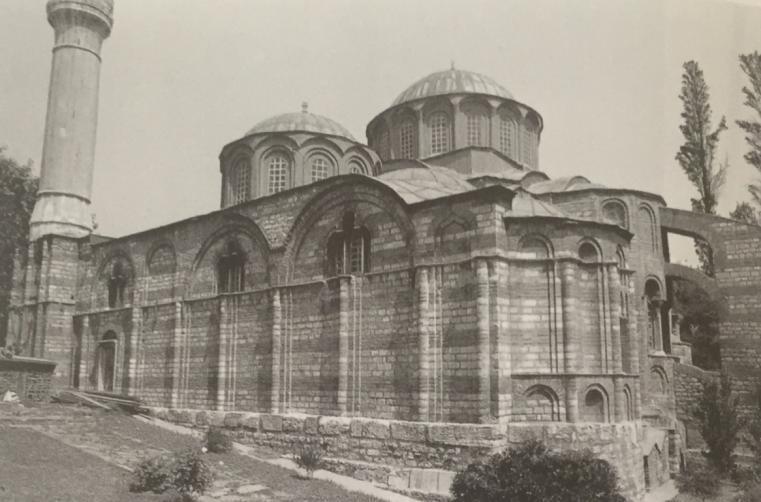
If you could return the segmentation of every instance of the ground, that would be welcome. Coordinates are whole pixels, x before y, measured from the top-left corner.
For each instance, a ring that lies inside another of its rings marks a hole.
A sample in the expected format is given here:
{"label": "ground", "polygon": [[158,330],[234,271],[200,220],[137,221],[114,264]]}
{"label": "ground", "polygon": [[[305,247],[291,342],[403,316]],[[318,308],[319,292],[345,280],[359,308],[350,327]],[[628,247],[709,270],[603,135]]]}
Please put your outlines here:
{"label": "ground", "polygon": [[[10,502],[77,502],[85,500],[96,502],[164,502],[166,495],[129,493],[128,488],[130,470],[142,459],[167,451],[173,451],[199,442],[193,438],[156,427],[126,415],[100,412],[84,408],[51,404],[21,407],[17,405],[0,404],[0,500]],[[303,479],[293,472],[238,453],[220,455],[207,454],[217,474],[215,485],[203,499],[222,502],[245,501],[304,501],[377,502],[377,498],[347,491],[328,481]],[[260,456],[277,455],[263,450],[256,453]]]}

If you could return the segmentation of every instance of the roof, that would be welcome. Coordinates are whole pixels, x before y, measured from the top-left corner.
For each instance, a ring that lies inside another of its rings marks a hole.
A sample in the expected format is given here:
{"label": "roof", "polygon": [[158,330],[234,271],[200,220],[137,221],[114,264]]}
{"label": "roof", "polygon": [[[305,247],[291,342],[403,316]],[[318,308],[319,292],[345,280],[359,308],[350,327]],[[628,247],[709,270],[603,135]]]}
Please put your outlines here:
{"label": "roof", "polygon": [[435,72],[419,80],[410,86],[397,97],[391,105],[394,106],[417,99],[448,94],[467,93],[492,95],[508,99],[513,99],[512,95],[507,89],[490,77],[477,73],[453,68],[445,71]]}
{"label": "roof", "polygon": [[439,198],[475,190],[475,186],[469,183],[462,175],[446,168],[429,165],[417,160],[416,167],[404,168],[385,173],[375,178],[392,189],[408,204]]}
{"label": "roof", "polygon": [[355,142],[357,141],[350,132],[344,127],[332,119],[303,110],[302,112],[286,113],[274,116],[264,120],[258,123],[247,132],[246,136],[258,133],[287,132],[303,131],[343,137]]}
{"label": "roof", "polygon": [[537,182],[530,185],[526,188],[532,193],[537,194],[542,194],[563,192],[567,192],[584,189],[595,188],[608,188],[602,185],[593,183],[583,176],[575,176],[571,177],[564,177]]}
{"label": "roof", "polygon": [[518,189],[513,199],[511,210],[505,215],[508,217],[525,218],[532,217],[558,218],[573,219],[559,208],[549,203],[539,200],[524,190]]}

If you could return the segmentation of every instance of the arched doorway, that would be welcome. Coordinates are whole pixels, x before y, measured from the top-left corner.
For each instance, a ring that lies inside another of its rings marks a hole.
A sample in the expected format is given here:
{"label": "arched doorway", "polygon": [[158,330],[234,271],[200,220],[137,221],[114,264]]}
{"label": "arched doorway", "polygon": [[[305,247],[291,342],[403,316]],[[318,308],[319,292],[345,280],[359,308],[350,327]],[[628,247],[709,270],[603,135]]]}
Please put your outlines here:
{"label": "arched doorway", "polygon": [[116,378],[116,359],[118,339],[116,333],[112,331],[108,331],[102,337],[98,344],[96,351],[96,383],[98,391],[113,392]]}

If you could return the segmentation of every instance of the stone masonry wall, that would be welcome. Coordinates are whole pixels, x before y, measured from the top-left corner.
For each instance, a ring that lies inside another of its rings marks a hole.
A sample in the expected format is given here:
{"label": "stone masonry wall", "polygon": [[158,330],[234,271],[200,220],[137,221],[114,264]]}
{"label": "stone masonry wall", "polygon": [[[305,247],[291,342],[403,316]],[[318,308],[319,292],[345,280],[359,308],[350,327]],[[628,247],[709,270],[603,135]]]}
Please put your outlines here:
{"label": "stone masonry wall", "polygon": [[47,360],[17,357],[12,359],[0,359],[0,397],[7,391],[15,392],[21,399],[29,399],[37,401],[45,401],[49,399],[51,391],[51,384],[55,363]]}
{"label": "stone masonry wall", "polygon": [[704,445],[695,420],[691,414],[702,393],[704,384],[719,378],[719,372],[706,371],[694,366],[676,363],[674,367],[674,390],[676,398],[676,417],[683,422],[685,429],[685,443],[688,448],[699,448]]}

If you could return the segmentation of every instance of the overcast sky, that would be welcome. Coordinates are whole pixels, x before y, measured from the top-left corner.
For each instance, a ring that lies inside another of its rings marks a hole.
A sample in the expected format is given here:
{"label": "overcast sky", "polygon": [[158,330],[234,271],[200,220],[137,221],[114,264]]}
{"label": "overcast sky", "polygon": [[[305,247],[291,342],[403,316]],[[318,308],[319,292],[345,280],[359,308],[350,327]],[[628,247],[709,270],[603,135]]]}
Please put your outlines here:
{"label": "overcast sky", "polygon": [[[366,123],[415,80],[451,65],[491,76],[543,115],[545,126],[540,145],[540,168],[553,177],[581,174],[604,185],[662,193],[670,206],[687,208],[694,193],[673,157],[681,144],[679,92],[682,62],[693,58],[702,65],[711,93],[715,124],[724,113],[731,127],[722,137],[720,158],[727,156],[731,165],[727,184],[721,196],[720,213],[726,215],[738,200],[747,199],[744,185],[757,176],[741,159],[746,147],[734,120],[746,116],[740,91],[744,81],[736,56],[761,48],[761,7],[718,0],[496,0],[492,1],[354,0],[115,0],[115,29],[104,45],[93,203],[101,234],[119,236],[213,210],[219,207],[220,181],[218,155],[223,145],[236,139],[257,122],[275,114],[300,110],[301,101],[309,101],[310,111],[336,119],[364,142]],[[44,0],[0,0],[0,143],[18,160],[32,159],[38,171],[41,156],[53,33],[44,16]]]}

